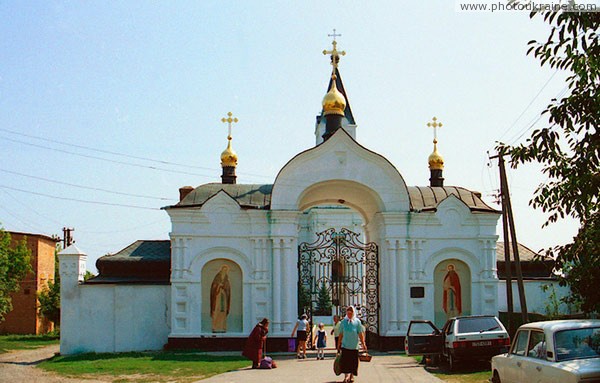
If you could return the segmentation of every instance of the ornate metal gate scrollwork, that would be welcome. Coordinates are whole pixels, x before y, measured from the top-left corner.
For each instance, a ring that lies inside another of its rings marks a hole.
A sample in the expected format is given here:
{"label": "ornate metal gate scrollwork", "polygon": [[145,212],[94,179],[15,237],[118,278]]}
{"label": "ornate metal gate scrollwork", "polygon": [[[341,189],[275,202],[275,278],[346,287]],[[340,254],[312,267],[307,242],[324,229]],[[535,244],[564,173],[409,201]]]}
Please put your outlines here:
{"label": "ornate metal gate scrollwork", "polygon": [[337,232],[332,228],[317,234],[317,240],[312,243],[303,243],[299,244],[298,279],[298,286],[299,304],[301,310],[307,312],[312,318],[312,314],[331,315],[331,313],[320,313],[316,311],[318,307],[319,295],[326,296],[325,291],[329,294],[333,308],[333,314],[345,314],[345,306],[354,305],[357,309],[359,318],[364,321],[367,332],[379,334],[379,276],[378,247],[376,243],[362,243],[359,239],[359,234],[344,228]]}

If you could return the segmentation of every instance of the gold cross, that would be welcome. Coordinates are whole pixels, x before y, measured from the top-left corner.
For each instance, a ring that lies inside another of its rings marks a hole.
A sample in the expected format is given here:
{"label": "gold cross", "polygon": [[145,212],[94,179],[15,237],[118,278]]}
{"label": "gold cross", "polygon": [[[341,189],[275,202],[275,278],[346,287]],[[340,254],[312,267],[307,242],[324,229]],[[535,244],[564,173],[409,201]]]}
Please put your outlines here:
{"label": "gold cross", "polygon": [[339,55],[343,56],[347,53],[344,51],[338,51],[337,48],[337,44],[336,37],[341,36],[341,34],[337,34],[335,29],[334,29],[332,34],[328,34],[329,37],[333,37],[333,43],[332,41],[333,49],[329,51],[327,50],[323,50],[323,54],[326,55],[330,54],[331,56],[331,65],[333,66],[334,70],[334,72],[337,67],[340,59]]}
{"label": "gold cross", "polygon": [[224,123],[228,123],[228,140],[230,140],[232,139],[231,130],[232,127],[232,123],[236,123],[238,122],[238,118],[234,117],[233,119],[232,116],[232,112],[228,112],[227,115],[228,117],[226,118],[224,117],[220,120]]}
{"label": "gold cross", "polygon": [[442,123],[440,121],[438,124],[436,116],[432,118],[433,122],[426,123],[428,127],[432,127],[434,130],[434,141],[437,141],[437,128],[441,128],[442,127]]}

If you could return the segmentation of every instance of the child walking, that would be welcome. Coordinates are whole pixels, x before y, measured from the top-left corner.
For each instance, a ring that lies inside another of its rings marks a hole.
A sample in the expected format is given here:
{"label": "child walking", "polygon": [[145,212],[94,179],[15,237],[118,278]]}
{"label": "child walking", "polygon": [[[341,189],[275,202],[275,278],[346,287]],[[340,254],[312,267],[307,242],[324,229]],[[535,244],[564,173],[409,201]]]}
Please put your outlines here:
{"label": "child walking", "polygon": [[319,328],[316,333],[315,338],[312,342],[316,343],[317,351],[317,360],[324,360],[324,350],[326,346],[327,338],[326,332],[324,329],[324,325],[323,323],[319,323]]}

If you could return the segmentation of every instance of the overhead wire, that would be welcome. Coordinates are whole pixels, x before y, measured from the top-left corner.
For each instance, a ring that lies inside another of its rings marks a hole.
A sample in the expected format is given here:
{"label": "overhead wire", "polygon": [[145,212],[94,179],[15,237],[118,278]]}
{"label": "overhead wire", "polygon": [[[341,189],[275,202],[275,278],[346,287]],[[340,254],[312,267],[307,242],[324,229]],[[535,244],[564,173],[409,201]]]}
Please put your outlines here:
{"label": "overhead wire", "polygon": [[122,192],[101,188],[87,186],[54,180],[42,177],[30,175],[22,173],[0,168],[0,172],[3,172],[20,176],[33,179],[41,180],[46,182],[69,186],[84,189],[104,192],[114,194],[141,198],[154,199],[166,201],[172,200],[172,198],[150,196],[130,193]]}
{"label": "overhead wire", "polygon": [[[215,168],[206,167],[169,161],[148,157],[139,156],[115,151],[96,148],[89,146],[71,143],[53,139],[10,130],[11,129],[0,128],[0,131],[15,135],[53,143],[69,147],[73,147],[86,150],[128,158],[174,166],[211,171],[215,171]],[[239,173],[244,175],[267,178],[271,176],[242,172]],[[199,175],[197,174],[191,173],[191,175]]]}
{"label": "overhead wire", "polygon": [[554,72],[548,79],[536,94],[533,98],[527,105],[524,109],[514,121],[509,128],[505,130],[505,132],[500,136],[499,141],[511,130],[537,99],[542,92],[554,77],[558,71],[558,69],[554,71]]}
{"label": "overhead wire", "polygon": [[62,200],[78,202],[90,204],[95,204],[99,205],[112,206],[132,208],[150,210],[161,210],[158,208],[154,208],[136,205],[123,204],[106,202],[80,199],[66,197],[56,196],[48,194],[36,192],[28,190],[22,189],[0,184],[0,188],[2,188],[21,192],[55,199]]}
{"label": "overhead wire", "polygon": [[143,168],[174,173],[197,176],[213,178],[213,175],[208,175],[177,170],[158,167],[154,166],[138,164],[130,162],[116,160],[74,152],[56,148],[52,148],[23,141],[5,137],[0,136],[0,140],[1,139],[21,144],[43,149],[45,150],[49,150],[67,154],[93,159],[134,167]]}

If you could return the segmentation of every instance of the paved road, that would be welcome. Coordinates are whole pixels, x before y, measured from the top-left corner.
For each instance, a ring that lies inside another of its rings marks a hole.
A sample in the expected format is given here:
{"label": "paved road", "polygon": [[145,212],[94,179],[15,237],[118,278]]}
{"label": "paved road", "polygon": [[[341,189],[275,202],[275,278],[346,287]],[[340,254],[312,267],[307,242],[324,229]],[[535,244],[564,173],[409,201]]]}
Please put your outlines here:
{"label": "paved road", "polygon": [[[268,370],[253,370],[249,368],[223,374],[201,381],[203,383],[285,383],[289,382],[298,383],[330,383],[343,381],[343,375],[337,376],[333,373],[333,353],[324,360],[317,360],[313,357],[303,360],[298,360],[292,357],[274,357],[278,365],[278,369]],[[386,354],[376,354],[370,363],[361,363],[359,367],[359,375],[354,379],[358,383],[400,382],[405,383],[438,383],[442,381],[427,372],[411,358],[398,355]]]}

